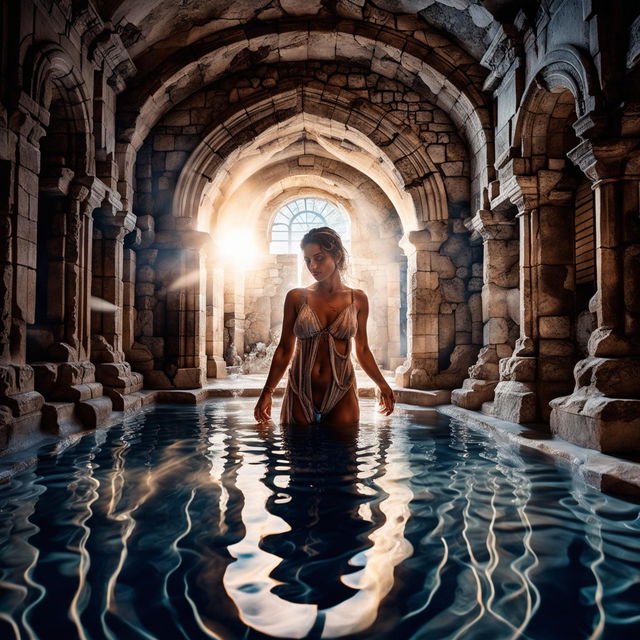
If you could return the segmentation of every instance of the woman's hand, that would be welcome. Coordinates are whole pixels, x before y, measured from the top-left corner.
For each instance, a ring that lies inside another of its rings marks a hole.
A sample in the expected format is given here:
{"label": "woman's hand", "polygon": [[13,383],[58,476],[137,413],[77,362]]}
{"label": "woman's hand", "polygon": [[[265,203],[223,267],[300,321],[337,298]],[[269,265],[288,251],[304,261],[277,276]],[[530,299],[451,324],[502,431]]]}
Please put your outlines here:
{"label": "woman's hand", "polygon": [[271,419],[272,399],[272,394],[263,390],[258,400],[254,409],[254,415],[256,422],[261,423],[267,422]]}
{"label": "woman's hand", "polygon": [[380,407],[379,412],[386,416],[390,415],[394,411],[395,400],[393,391],[389,385],[385,382],[379,386],[377,394]]}

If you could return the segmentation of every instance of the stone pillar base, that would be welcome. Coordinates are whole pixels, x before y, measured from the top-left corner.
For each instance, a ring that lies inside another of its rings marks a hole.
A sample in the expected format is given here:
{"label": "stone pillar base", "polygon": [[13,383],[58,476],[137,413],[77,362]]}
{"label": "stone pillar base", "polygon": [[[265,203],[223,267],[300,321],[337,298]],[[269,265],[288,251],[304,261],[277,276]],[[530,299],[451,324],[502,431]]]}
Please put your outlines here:
{"label": "stone pillar base", "polygon": [[[104,389],[102,384],[95,381],[96,368],[92,362],[88,361],[80,362],[52,362],[32,363],[35,374],[35,387],[47,400],[56,403],[75,403],[75,415],[86,427],[94,427],[107,420],[110,416],[112,409],[111,399],[104,396]],[[50,424],[59,426],[59,422],[52,414]]]}
{"label": "stone pillar base", "polygon": [[607,453],[640,453],[640,358],[615,358],[591,357],[577,363],[574,372],[576,387],[571,395],[551,400],[551,429],[553,433],[570,442]]}
{"label": "stone pillar base", "polygon": [[530,382],[507,381],[503,381],[498,383],[495,389],[494,400],[492,411],[494,416],[507,421],[521,424],[535,422],[538,420],[538,411],[535,384]]}
{"label": "stone pillar base", "polygon": [[15,443],[27,437],[32,433],[39,430],[42,417],[41,411],[44,404],[44,398],[41,393],[34,390],[34,369],[29,365],[8,365],[0,365],[0,451],[20,445]]}
{"label": "stone pillar base", "polygon": [[140,408],[142,403],[141,398],[137,393],[143,386],[143,378],[142,374],[136,372],[132,372],[130,364],[126,362],[119,362],[117,363],[100,363],[96,365],[96,379],[100,381],[104,387],[104,393],[111,399],[113,406],[113,410],[120,411],[131,411]]}
{"label": "stone pillar base", "polygon": [[452,403],[463,408],[473,410],[480,410],[484,402],[491,402],[494,398],[494,392],[498,382],[497,380],[484,380],[469,378],[464,380],[462,388],[456,389],[452,392],[451,399]]}
{"label": "stone pillar base", "polygon": [[621,454],[640,453],[640,400],[611,398],[603,396],[589,396],[585,393],[580,399],[580,394],[573,394],[564,398],[557,398],[551,402],[552,408],[550,423],[552,433],[563,439],[583,447],[594,449],[606,453],[617,453]]}
{"label": "stone pillar base", "polygon": [[402,365],[395,370],[395,381],[397,386],[404,388],[409,388],[426,390],[430,390],[435,388],[434,376],[438,369],[438,365],[437,358],[418,358],[410,357]]}
{"label": "stone pillar base", "polygon": [[122,393],[121,390],[108,387],[104,387],[104,394],[111,399],[113,411],[120,411],[126,413],[131,413],[143,407],[143,395],[137,391],[129,393]]}
{"label": "stone pillar base", "polygon": [[537,358],[530,356],[514,356],[507,358],[501,359],[499,364],[500,380],[495,389],[492,411],[494,416],[507,421],[524,424],[539,421],[539,416],[536,380],[537,366]]}
{"label": "stone pillar base", "polygon": [[110,417],[113,409],[111,399],[105,396],[101,396],[76,403],[76,414],[83,424],[88,427],[94,428],[107,421]]}
{"label": "stone pillar base", "polygon": [[207,361],[207,377],[212,378],[217,378],[219,379],[227,377],[226,364],[223,358],[219,356],[208,356]]}
{"label": "stone pillar base", "polygon": [[499,367],[498,345],[491,345],[481,348],[478,354],[476,363],[468,368],[468,377],[463,381],[462,388],[454,390],[452,394],[452,402],[461,407],[473,410],[482,410],[484,403],[492,403],[494,396],[494,392],[500,378]]}
{"label": "stone pillar base", "polygon": [[205,387],[206,381],[206,372],[203,368],[182,368],[178,369],[174,378],[173,381],[175,388],[180,389],[192,389]]}
{"label": "stone pillar base", "polygon": [[84,427],[75,412],[76,405],[72,402],[45,402],[42,411],[42,430],[48,433],[64,436],[82,431]]}

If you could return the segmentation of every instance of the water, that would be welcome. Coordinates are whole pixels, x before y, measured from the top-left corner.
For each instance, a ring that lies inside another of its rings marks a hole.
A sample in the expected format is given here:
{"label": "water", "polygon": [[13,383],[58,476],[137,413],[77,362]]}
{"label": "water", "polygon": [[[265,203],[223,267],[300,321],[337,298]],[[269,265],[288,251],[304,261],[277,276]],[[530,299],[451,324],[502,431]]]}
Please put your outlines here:
{"label": "water", "polygon": [[371,400],[363,403],[363,421],[358,429],[256,427],[252,419],[253,399],[230,399],[194,406],[159,406],[127,420],[125,424],[89,434],[55,458],[47,458],[0,489],[0,639],[171,640],[346,637],[392,639],[623,639],[640,637],[640,506],[597,493],[542,456],[524,456],[459,423],[429,411],[402,408],[389,419],[376,415]]}

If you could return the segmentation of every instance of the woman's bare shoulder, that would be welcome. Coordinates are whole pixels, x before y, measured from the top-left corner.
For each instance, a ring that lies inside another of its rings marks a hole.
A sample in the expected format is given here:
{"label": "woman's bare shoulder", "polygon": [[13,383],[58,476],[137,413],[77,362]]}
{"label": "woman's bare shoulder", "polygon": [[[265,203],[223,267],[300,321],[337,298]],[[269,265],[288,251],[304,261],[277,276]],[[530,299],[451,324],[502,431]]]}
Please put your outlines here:
{"label": "woman's bare shoulder", "polygon": [[368,298],[365,292],[361,289],[353,288],[354,302],[355,300],[357,308],[362,308],[363,305],[368,304]]}
{"label": "woman's bare shoulder", "polygon": [[305,299],[308,293],[307,289],[298,287],[291,289],[287,292],[285,300],[292,303],[297,306],[301,301]]}

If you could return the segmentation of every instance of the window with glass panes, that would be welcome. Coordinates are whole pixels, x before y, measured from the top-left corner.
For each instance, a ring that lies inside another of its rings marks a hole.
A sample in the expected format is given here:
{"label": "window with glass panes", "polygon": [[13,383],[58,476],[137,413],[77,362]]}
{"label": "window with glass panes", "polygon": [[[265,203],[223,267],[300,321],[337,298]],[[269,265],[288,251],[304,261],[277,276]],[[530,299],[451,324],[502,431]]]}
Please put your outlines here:
{"label": "window with glass panes", "polygon": [[296,254],[299,250],[299,243],[306,232],[313,228],[325,226],[331,227],[340,235],[345,246],[350,245],[350,227],[348,217],[334,205],[328,201],[320,198],[306,197],[291,201],[283,206],[275,216],[271,229],[270,254]]}

